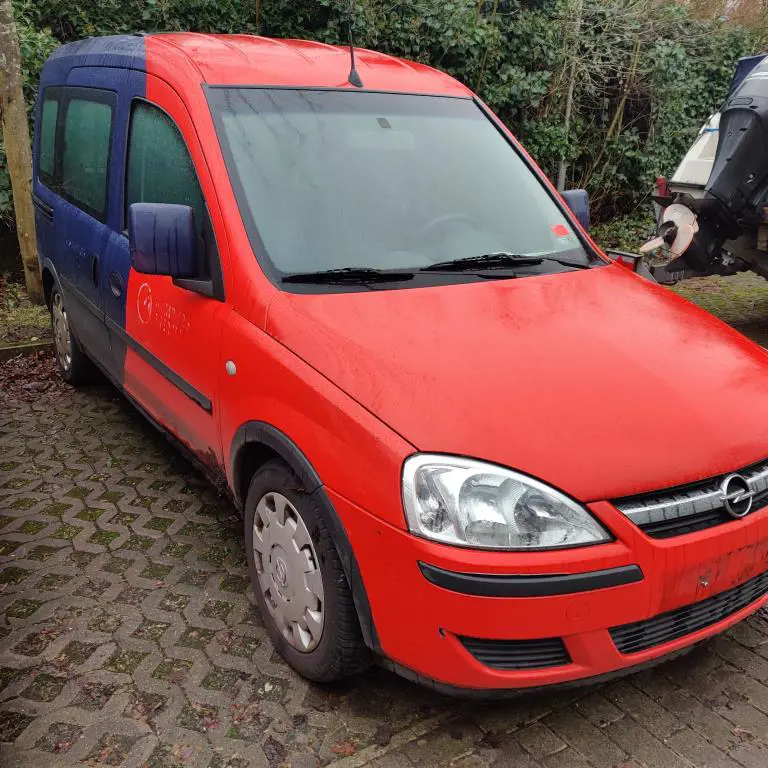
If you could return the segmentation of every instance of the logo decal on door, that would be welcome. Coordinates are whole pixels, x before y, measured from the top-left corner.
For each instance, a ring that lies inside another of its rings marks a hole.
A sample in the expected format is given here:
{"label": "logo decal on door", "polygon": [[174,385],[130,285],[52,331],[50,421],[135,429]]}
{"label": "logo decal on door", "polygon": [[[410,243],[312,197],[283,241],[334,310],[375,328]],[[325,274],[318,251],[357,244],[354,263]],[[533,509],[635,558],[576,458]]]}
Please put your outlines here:
{"label": "logo decal on door", "polygon": [[143,283],[138,289],[137,304],[138,318],[142,324],[148,324],[152,316],[153,302],[151,288],[148,283]]}

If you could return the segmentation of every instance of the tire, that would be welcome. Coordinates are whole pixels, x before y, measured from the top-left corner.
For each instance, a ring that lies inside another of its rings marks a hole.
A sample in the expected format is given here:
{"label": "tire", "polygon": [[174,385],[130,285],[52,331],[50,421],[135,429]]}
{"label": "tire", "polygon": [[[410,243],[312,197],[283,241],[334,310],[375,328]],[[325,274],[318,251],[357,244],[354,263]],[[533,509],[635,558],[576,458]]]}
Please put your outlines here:
{"label": "tire", "polygon": [[93,366],[80,345],[73,333],[62,295],[57,285],[51,290],[50,305],[51,318],[57,367],[63,379],[72,386],[76,387],[91,380],[93,373]]}
{"label": "tire", "polygon": [[276,649],[292,668],[303,677],[316,682],[328,682],[358,673],[370,665],[370,653],[363,641],[350,589],[334,543],[313,497],[305,491],[296,475],[281,460],[271,460],[258,469],[251,481],[245,505],[244,528],[249,574],[265,626]]}

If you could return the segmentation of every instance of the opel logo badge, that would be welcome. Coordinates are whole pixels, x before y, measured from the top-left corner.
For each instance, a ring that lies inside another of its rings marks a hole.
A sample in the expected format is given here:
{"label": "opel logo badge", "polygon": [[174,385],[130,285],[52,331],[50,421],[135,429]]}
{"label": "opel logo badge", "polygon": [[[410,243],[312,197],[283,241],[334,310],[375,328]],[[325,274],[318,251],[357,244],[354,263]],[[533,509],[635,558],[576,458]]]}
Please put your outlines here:
{"label": "opel logo badge", "polygon": [[731,474],[725,478],[721,486],[721,492],[725,509],[733,518],[741,518],[747,515],[751,510],[755,494],[744,477],[738,474]]}
{"label": "opel logo badge", "polygon": [[285,562],[281,558],[277,558],[275,565],[275,573],[278,584],[283,588],[287,586],[288,576],[287,567]]}

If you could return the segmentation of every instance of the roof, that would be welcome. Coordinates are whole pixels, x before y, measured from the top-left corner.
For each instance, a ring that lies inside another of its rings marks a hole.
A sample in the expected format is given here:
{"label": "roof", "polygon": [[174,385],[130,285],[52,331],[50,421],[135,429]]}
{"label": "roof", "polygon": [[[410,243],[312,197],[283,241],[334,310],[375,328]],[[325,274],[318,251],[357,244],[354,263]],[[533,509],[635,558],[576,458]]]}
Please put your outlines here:
{"label": "roof", "polygon": [[[127,35],[91,38],[62,46],[52,53],[51,61],[57,69],[78,66],[116,66],[153,71],[153,59],[164,60],[167,65],[190,66],[198,73],[201,82],[225,85],[261,85],[335,87],[351,87],[347,80],[350,68],[349,48],[302,40],[282,40],[246,35],[212,35],[196,33],[164,33],[148,35]],[[465,95],[471,93],[454,78],[428,66],[399,59],[379,52],[355,48],[357,68],[366,89]]]}
{"label": "roof", "polygon": [[103,66],[124,67],[145,70],[145,50],[144,37],[139,35],[121,35],[88,38],[63,45],[54,49],[45,66],[58,71],[66,71],[76,66]]}

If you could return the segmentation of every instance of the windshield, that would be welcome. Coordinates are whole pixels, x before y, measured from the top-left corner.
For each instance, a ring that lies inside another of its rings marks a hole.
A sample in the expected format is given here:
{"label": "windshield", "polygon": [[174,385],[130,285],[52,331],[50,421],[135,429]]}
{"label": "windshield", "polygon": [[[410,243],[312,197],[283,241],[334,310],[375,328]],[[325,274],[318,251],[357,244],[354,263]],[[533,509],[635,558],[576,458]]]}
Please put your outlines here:
{"label": "windshield", "polygon": [[252,88],[210,88],[209,99],[230,176],[254,250],[276,276],[333,269],[418,270],[433,265],[497,252],[558,258],[551,268],[540,264],[537,271],[563,271],[563,261],[584,267],[593,261],[572,230],[571,225],[520,156],[471,99],[353,91]]}

